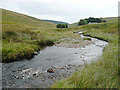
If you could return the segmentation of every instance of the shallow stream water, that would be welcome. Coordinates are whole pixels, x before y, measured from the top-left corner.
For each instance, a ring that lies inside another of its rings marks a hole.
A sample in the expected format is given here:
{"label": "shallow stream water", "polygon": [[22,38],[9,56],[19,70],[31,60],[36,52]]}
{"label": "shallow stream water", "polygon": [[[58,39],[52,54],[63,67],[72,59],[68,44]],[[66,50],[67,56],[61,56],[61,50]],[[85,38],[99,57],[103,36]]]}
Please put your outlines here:
{"label": "shallow stream water", "polygon": [[[104,41],[93,38],[90,37],[94,43],[87,46],[83,48],[71,48],[59,47],[55,46],[47,47],[44,49],[40,51],[40,53],[30,60],[19,61],[8,63],[4,63],[2,66],[2,87],[5,88],[42,88],[46,88],[51,86],[56,80],[60,80],[69,76],[75,72],[77,70],[79,70],[83,68],[85,63],[88,64],[93,63],[91,62],[96,62],[102,54],[104,48],[108,43]],[[46,71],[50,68],[54,69],[54,73],[49,73]],[[81,35],[82,38],[88,36],[85,36]]]}

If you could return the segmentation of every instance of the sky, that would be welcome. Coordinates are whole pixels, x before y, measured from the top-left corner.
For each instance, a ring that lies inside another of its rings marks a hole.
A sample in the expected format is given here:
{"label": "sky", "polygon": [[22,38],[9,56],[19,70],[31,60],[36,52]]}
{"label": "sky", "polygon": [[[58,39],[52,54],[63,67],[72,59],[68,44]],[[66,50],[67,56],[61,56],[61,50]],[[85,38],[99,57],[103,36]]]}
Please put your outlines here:
{"label": "sky", "polygon": [[62,21],[67,22],[71,24],[72,23],[77,22],[81,19],[87,18],[90,17],[117,17],[118,15],[118,1],[120,0],[0,0],[0,8],[6,9],[9,10],[20,13],[28,15],[41,19],[46,19],[51,20]]}

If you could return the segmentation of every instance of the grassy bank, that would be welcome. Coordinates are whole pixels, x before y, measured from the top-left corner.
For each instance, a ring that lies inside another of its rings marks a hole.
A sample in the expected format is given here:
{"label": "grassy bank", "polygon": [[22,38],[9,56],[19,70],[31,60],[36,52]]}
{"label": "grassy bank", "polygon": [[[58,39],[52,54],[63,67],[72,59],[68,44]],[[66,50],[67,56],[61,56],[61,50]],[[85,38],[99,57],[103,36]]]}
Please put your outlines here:
{"label": "grassy bank", "polygon": [[10,62],[23,59],[25,58],[29,58],[33,57],[34,53],[38,51],[45,46],[49,45],[53,45],[54,41],[48,38],[44,37],[44,33],[42,33],[42,32],[54,29],[56,25],[51,23],[48,23],[43,21],[30,16],[25,15],[2,9],[2,41],[2,62]]}
{"label": "grassy bank", "polygon": [[93,63],[89,65],[85,65],[85,67],[82,71],[78,71],[76,72],[71,76],[67,78],[60,81],[58,81],[51,86],[53,88],[118,88],[118,82],[119,84],[118,77],[118,29],[117,20],[116,22],[108,23],[99,24],[85,25],[81,27],[76,27],[80,30],[82,30],[87,31],[83,34],[86,35],[88,35],[94,37],[100,38],[109,42],[109,45],[105,47],[104,51],[100,59],[95,63]]}
{"label": "grassy bank", "polygon": [[2,42],[3,40],[2,49],[2,62],[10,62],[23,59],[25,58],[32,57],[34,53],[35,52],[41,49],[46,46],[53,45],[54,43],[58,43],[58,40],[64,38],[81,38],[78,36],[73,34],[73,29],[58,29],[56,28],[56,24],[51,23],[40,20],[33,17],[18,13],[17,13],[10,11],[2,9]]}

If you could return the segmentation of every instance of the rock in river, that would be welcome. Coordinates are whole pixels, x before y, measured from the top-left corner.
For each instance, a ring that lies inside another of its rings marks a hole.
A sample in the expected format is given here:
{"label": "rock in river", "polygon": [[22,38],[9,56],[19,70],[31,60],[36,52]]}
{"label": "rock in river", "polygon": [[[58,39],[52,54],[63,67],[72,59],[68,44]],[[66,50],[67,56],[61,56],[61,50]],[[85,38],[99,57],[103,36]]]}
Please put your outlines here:
{"label": "rock in river", "polygon": [[34,52],[34,55],[38,55],[39,53],[38,52]]}
{"label": "rock in river", "polygon": [[47,71],[47,72],[52,73],[54,73],[54,70],[51,68],[50,67]]}

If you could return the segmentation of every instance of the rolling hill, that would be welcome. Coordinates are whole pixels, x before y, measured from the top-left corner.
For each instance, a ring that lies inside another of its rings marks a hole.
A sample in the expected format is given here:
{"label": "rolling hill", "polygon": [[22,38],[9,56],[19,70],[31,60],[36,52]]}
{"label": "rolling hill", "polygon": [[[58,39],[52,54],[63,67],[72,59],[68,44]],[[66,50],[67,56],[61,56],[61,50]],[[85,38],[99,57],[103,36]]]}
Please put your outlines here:
{"label": "rolling hill", "polygon": [[6,28],[12,25],[12,27],[13,25],[12,30],[17,26],[20,27],[22,25],[23,28],[21,29],[22,31],[24,27],[24,29],[27,28],[40,27],[42,30],[44,28],[45,30],[46,26],[50,28],[57,26],[56,25],[52,23],[46,22],[33,17],[18,13],[11,11],[7,11],[9,10],[2,9],[2,18],[3,32],[7,30],[10,30],[10,28]]}

